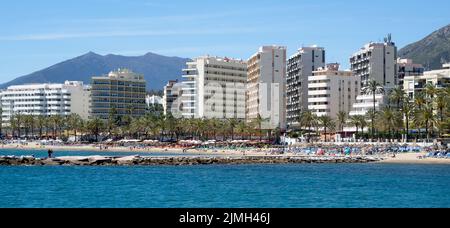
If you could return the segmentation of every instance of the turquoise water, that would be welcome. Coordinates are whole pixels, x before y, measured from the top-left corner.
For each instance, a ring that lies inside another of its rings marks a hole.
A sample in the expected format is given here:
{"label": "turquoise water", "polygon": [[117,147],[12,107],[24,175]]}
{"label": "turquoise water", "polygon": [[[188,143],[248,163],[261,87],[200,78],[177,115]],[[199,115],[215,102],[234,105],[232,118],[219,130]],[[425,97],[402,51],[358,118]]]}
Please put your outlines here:
{"label": "turquoise water", "polygon": [[169,166],[151,167],[0,167],[0,207],[156,207],[207,207],[222,208],[261,207],[265,208],[280,207],[284,208],[299,207],[450,207],[450,166],[442,165],[349,164],[348,164],[310,164],[306,165],[271,165],[187,166],[173,167]]}

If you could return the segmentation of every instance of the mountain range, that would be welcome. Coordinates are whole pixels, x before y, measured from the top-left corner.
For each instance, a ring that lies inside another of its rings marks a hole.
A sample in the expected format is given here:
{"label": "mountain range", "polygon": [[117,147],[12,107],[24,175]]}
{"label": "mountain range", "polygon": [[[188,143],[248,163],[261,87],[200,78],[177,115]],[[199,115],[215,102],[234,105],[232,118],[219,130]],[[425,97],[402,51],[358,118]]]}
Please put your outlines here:
{"label": "mountain range", "polygon": [[110,54],[105,56],[90,52],[86,54],[57,64],[47,68],[15,79],[0,86],[0,88],[5,88],[11,85],[16,85],[34,83],[62,83],[67,80],[74,81],[82,81],[89,85],[92,76],[101,76],[119,68],[128,68],[137,73],[143,74],[147,82],[147,90],[161,90],[169,80],[181,79],[182,70],[189,59],[177,57],[168,57],[159,55],[152,53],[148,53],[142,56],[138,56],[130,57]]}
{"label": "mountain range", "polygon": [[450,62],[450,25],[448,25],[434,32],[423,39],[417,42],[411,44],[401,49],[398,53],[399,57],[413,59],[417,63],[423,64],[426,69],[433,70],[442,68],[442,64]]}

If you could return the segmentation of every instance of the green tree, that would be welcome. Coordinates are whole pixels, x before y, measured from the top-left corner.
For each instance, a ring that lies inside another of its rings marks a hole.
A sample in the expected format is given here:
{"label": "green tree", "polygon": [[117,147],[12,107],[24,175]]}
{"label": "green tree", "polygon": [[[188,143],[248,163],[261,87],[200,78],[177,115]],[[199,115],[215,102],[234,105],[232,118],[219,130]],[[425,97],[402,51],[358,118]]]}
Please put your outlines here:
{"label": "green tree", "polygon": [[337,121],[338,127],[341,132],[344,132],[344,127],[346,126],[348,119],[348,114],[346,112],[340,111],[337,115]]}
{"label": "green tree", "polygon": [[370,119],[371,121],[371,136],[372,140],[374,139],[375,135],[375,121],[377,117],[378,113],[376,110],[372,109],[370,109],[366,114],[367,119]]}
{"label": "green tree", "polygon": [[47,121],[45,116],[41,115],[40,115],[36,117],[36,126],[39,130],[39,138],[42,139],[43,135],[43,131],[46,126],[46,121]]}
{"label": "green tree", "polygon": [[384,107],[381,111],[379,116],[380,120],[380,124],[382,129],[387,130],[389,135],[389,139],[392,139],[392,135],[393,131],[398,129],[401,124],[401,120],[400,116],[397,111],[396,111],[389,107]]}
{"label": "green tree", "polygon": [[405,102],[403,102],[402,108],[403,116],[405,121],[405,125],[406,141],[408,141],[409,137],[410,125],[410,121],[415,108],[415,107],[414,103],[408,100],[408,97],[405,97]]}
{"label": "green tree", "polygon": [[328,142],[327,137],[328,130],[333,131],[335,130],[335,127],[336,125],[333,119],[329,116],[325,115],[326,116],[320,116],[318,119],[318,121],[321,127],[324,131],[325,137],[325,142]]}
{"label": "green tree", "polygon": [[[66,121],[68,129],[69,130],[73,132],[74,132],[75,141],[77,141],[77,133],[82,130],[83,120],[80,115],[76,114],[70,114],[70,115],[66,117]],[[70,134],[69,135],[70,137]]]}
{"label": "green tree", "polygon": [[433,126],[437,125],[436,124],[436,120],[433,109],[430,104],[426,104],[421,110],[416,110],[414,116],[414,121],[419,128],[424,127],[425,127],[426,138],[428,142],[430,137],[430,133],[432,133]]}
{"label": "green tree", "polygon": [[402,107],[402,104],[405,98],[405,93],[404,89],[399,86],[397,86],[397,87],[390,91],[389,98],[392,102],[395,102],[397,110],[398,111],[400,111]]}
{"label": "green tree", "polygon": [[[376,103],[377,103],[376,99],[376,95],[381,94],[382,94],[385,92],[383,86],[382,88],[381,84],[374,80],[372,80],[368,82],[367,86],[362,89],[363,94],[368,95],[372,95],[373,97],[373,110],[376,114]],[[372,135],[372,139],[374,139],[375,133],[375,116],[377,115],[371,115]]]}
{"label": "green tree", "polygon": [[301,128],[305,127],[306,128],[308,129],[308,141],[310,144],[311,140],[311,131],[313,126],[316,125],[317,121],[317,116],[309,110],[305,110],[307,111],[303,111],[300,113],[298,121]]}
{"label": "green tree", "polygon": [[90,134],[95,136],[95,139],[98,143],[98,138],[100,134],[104,128],[104,122],[100,119],[97,117],[95,117],[87,122],[87,129],[90,133]]}

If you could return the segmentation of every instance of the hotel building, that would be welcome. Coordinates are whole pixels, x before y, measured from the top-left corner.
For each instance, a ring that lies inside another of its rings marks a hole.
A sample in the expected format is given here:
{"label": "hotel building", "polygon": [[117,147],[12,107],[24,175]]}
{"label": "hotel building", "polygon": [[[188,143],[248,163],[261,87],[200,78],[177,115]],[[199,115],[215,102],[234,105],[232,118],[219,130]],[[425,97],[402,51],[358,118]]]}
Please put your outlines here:
{"label": "hotel building", "polygon": [[328,64],[326,68],[321,68],[316,71],[313,71],[311,76],[308,79],[309,96],[308,101],[308,109],[318,116],[322,116],[327,115],[335,119],[337,118],[337,114],[342,111],[342,112],[349,113],[360,91],[360,77],[355,77],[351,71],[339,71],[339,64]]}
{"label": "hotel building", "polygon": [[365,115],[369,110],[373,109],[374,102],[377,110],[378,110],[386,103],[388,98],[386,94],[397,85],[398,81],[397,52],[397,49],[389,34],[384,43],[370,43],[366,45],[360,50],[350,57],[351,70],[353,71],[354,76],[359,77],[361,81],[361,88],[364,88],[369,82],[373,80],[379,83],[385,90],[385,94],[381,94],[376,95],[376,100],[373,102],[373,96],[361,94],[357,97],[356,102],[350,115]]}
{"label": "hotel building", "polygon": [[351,70],[353,71],[354,75],[361,78],[362,87],[368,84],[369,81],[374,80],[381,84],[383,87],[390,88],[394,88],[397,84],[398,75],[397,72],[397,48],[393,42],[391,41],[389,36],[384,43],[370,43],[366,45],[359,51],[353,54],[350,59]]}
{"label": "hotel building", "polygon": [[414,99],[416,93],[421,91],[425,88],[427,84],[431,84],[435,86],[439,89],[444,88],[450,86],[450,64],[444,64],[443,69],[423,72],[423,75],[415,76],[408,76],[404,78],[404,89],[407,95],[412,99]]}
{"label": "hotel building", "polygon": [[230,118],[245,119],[245,93],[247,77],[247,66],[245,61],[234,59],[218,57],[204,56],[196,58],[192,61],[187,63],[187,68],[183,70],[183,76],[184,80],[181,87],[182,92],[181,99],[181,103],[182,117],[187,118],[209,118],[226,119]]}
{"label": "hotel building", "polygon": [[325,68],[325,49],[320,47],[312,46],[314,47],[304,47],[298,50],[298,52],[289,58],[287,62],[287,102],[287,124],[290,126],[294,126],[298,124],[298,118],[301,112],[308,109],[308,77],[312,75],[312,72],[320,68]]}
{"label": "hotel building", "polygon": [[91,118],[98,118],[106,120],[110,117],[111,110],[115,109],[116,111],[115,115],[121,117],[126,116],[139,117],[145,115],[146,105],[146,82],[143,75],[134,73],[130,70],[126,69],[119,69],[116,71],[111,71],[108,75],[96,77],[92,77],[91,102]]}
{"label": "hotel building", "polygon": [[248,73],[246,99],[246,117],[247,121],[251,121],[259,117],[263,119],[262,128],[265,129],[274,129],[279,128],[282,130],[286,130],[286,47],[276,46],[262,46],[258,52],[248,59],[247,63],[248,69]]}
{"label": "hotel building", "polygon": [[67,81],[63,84],[35,84],[11,86],[1,93],[2,121],[7,124],[13,116],[19,114],[23,115],[46,116],[55,116],[53,115],[67,116],[73,113],[78,114],[84,119],[88,119],[89,113],[89,87],[83,85],[83,82],[73,81]]}

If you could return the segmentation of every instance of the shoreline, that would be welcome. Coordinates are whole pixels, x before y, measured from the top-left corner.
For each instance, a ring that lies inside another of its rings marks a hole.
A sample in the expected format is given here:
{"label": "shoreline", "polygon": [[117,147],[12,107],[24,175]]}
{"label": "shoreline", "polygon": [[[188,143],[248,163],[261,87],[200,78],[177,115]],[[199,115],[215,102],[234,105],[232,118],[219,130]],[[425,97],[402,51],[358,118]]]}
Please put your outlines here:
{"label": "shoreline", "polygon": [[[143,149],[139,148],[130,149],[130,147],[111,147],[107,149],[100,149],[99,146],[93,145],[85,145],[79,146],[75,145],[61,146],[53,146],[49,145],[45,146],[34,145],[22,145],[12,144],[10,145],[3,145],[0,150],[41,151],[51,149],[57,152],[63,156],[65,152],[75,151],[80,152],[91,152],[114,153],[127,153],[131,155],[134,153],[148,153],[148,156],[152,156],[152,153],[165,154],[171,155],[169,154],[192,156],[221,157],[282,157],[286,158],[291,157],[308,157],[306,156],[299,156],[298,154],[290,153],[280,155],[272,154],[263,150],[249,150],[245,151],[225,150],[216,150],[212,149],[206,150],[190,149],[174,148],[160,148],[156,147]],[[394,158],[383,155],[371,156],[381,158],[381,160],[374,162],[380,164],[425,164],[436,165],[434,164],[450,165],[450,159],[440,158],[424,158],[420,159],[419,157],[425,157],[426,153],[400,153]],[[322,156],[325,158],[334,156]]]}

